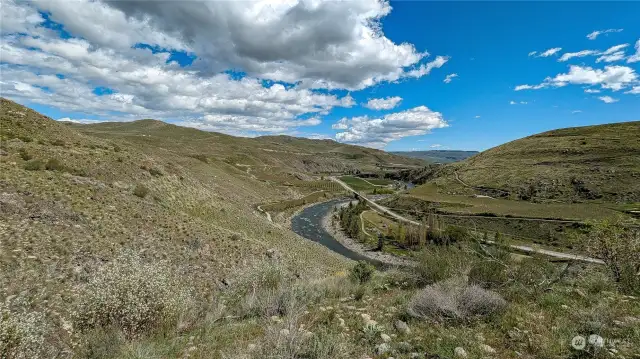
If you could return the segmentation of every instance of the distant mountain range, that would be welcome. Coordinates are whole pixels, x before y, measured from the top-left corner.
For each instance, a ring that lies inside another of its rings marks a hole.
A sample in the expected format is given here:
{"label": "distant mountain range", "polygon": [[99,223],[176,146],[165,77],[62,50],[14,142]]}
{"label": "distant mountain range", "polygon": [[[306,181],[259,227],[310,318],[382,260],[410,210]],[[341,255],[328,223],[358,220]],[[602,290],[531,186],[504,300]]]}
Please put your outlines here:
{"label": "distant mountain range", "polygon": [[461,161],[467,158],[480,153],[477,151],[471,151],[449,150],[430,150],[426,151],[403,151],[389,152],[392,154],[411,158],[415,158],[424,160],[429,162],[438,163],[449,163]]}

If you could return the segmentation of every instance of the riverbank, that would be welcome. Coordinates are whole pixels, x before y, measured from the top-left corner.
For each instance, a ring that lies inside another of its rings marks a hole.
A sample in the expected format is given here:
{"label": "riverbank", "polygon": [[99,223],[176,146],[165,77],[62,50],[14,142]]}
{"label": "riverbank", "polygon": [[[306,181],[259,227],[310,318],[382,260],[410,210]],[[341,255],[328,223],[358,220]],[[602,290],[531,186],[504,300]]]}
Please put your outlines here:
{"label": "riverbank", "polygon": [[[332,226],[331,221],[331,217],[333,214],[331,207],[323,217],[321,223],[324,230],[338,242],[351,251],[356,253],[373,261],[377,261],[389,266],[415,266],[415,262],[411,260],[399,257],[372,249],[357,241],[351,238],[338,226]],[[338,206],[345,206],[349,201],[335,205]]]}

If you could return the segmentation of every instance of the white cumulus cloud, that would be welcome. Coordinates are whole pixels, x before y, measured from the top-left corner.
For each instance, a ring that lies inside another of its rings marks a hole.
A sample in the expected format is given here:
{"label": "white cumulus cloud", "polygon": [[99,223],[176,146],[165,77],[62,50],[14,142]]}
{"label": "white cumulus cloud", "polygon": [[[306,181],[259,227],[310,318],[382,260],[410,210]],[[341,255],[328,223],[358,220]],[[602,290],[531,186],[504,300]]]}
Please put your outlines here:
{"label": "white cumulus cloud", "polygon": [[341,142],[363,145],[376,148],[382,148],[390,142],[404,137],[422,135],[428,133],[434,129],[447,127],[448,125],[441,113],[435,112],[424,106],[420,106],[408,110],[389,114],[378,118],[371,118],[367,116],[354,117],[350,118],[343,118],[331,127],[343,131],[336,134],[336,139]]}
{"label": "white cumulus cloud", "polygon": [[638,62],[640,61],[640,39],[638,39],[634,46],[635,50],[635,54],[632,55],[627,58],[627,63],[631,63]]}
{"label": "white cumulus cloud", "polygon": [[625,94],[640,94],[640,86],[635,86],[630,90],[625,92]]}
{"label": "white cumulus cloud", "polygon": [[586,67],[571,65],[568,73],[559,74],[554,77],[548,77],[541,84],[535,85],[520,85],[515,88],[516,91],[525,90],[534,90],[551,87],[562,87],[569,84],[578,85],[598,85],[605,89],[610,89],[614,91],[620,90],[636,82],[638,77],[634,69],[624,66],[605,66],[604,69],[594,69],[590,67]]}
{"label": "white cumulus cloud", "polygon": [[371,99],[363,106],[373,110],[389,110],[394,108],[399,105],[403,98],[396,96],[392,97],[382,98]]}
{"label": "white cumulus cloud", "polygon": [[[381,83],[425,76],[434,68],[443,66],[448,58],[439,55],[431,62],[425,61],[429,54],[408,43],[396,43],[386,37],[379,21],[391,12],[391,6],[385,1],[356,0],[347,2],[294,0],[282,2],[256,1],[206,1],[57,1],[36,0],[28,1],[2,0],[0,53],[2,77],[0,87],[3,96],[19,101],[44,104],[63,110],[81,112],[105,119],[129,120],[146,117],[177,121],[195,127],[237,134],[289,131],[300,126],[314,126],[335,107],[353,107],[356,103],[350,95],[339,95],[337,89],[357,91]],[[47,13],[50,20],[61,25],[72,37],[63,39],[58,31],[44,26],[41,13]],[[182,67],[171,57],[174,52],[195,56],[190,66]],[[93,93],[96,86],[110,90],[102,95]]]}

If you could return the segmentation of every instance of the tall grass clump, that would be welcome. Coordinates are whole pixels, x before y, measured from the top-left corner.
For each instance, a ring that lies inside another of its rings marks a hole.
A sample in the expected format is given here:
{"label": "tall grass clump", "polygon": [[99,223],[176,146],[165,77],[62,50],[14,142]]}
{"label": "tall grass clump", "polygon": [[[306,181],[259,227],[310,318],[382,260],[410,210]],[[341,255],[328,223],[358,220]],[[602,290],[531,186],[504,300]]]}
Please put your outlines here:
{"label": "tall grass clump", "polygon": [[266,329],[265,335],[262,339],[257,349],[251,353],[249,358],[254,359],[281,359],[285,358],[290,359],[302,358],[309,359],[346,359],[354,357],[343,336],[338,332],[325,328],[312,332],[303,329],[298,325],[298,321],[294,319],[287,323],[284,328],[281,326],[271,326]]}
{"label": "tall grass clump", "polygon": [[136,255],[127,253],[122,255],[98,270],[88,282],[79,288],[79,298],[74,318],[78,328],[83,329],[114,326],[120,329],[129,337],[135,337],[176,322],[180,314],[191,306],[190,291],[183,286],[181,281],[171,270],[168,264],[155,262],[151,263],[145,262]]}
{"label": "tall grass clump", "polygon": [[30,311],[24,302],[14,297],[8,297],[4,302],[0,302],[0,358],[25,359],[30,359],[49,358],[53,353],[49,352],[46,342],[47,335],[50,329],[45,317],[42,313]]}
{"label": "tall grass clump", "polygon": [[266,261],[258,264],[241,272],[225,296],[230,308],[235,315],[242,317],[281,316],[286,314],[290,303],[296,297],[296,292],[292,276],[278,263],[271,261]]}

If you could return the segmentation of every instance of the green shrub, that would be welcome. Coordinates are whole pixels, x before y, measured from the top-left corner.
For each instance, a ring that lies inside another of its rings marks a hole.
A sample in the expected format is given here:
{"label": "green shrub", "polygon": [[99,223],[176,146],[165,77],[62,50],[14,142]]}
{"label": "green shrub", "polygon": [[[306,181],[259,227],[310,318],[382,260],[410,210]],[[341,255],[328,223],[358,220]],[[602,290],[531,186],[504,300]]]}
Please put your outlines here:
{"label": "green shrub", "polygon": [[149,192],[149,189],[145,186],[141,184],[137,184],[133,192],[134,195],[141,198],[145,198]]}
{"label": "green shrub", "polygon": [[35,160],[28,161],[24,166],[25,169],[31,171],[38,171],[43,169],[44,165],[42,161],[38,159],[33,159]]}
{"label": "green shrub", "polygon": [[589,232],[580,238],[580,244],[585,252],[592,256],[603,260],[610,276],[622,292],[630,294],[636,294],[640,293],[640,250],[640,230],[636,228],[630,228],[623,223],[618,221],[604,221],[602,222],[592,223]]}
{"label": "green shrub", "polygon": [[162,171],[156,168],[149,168],[148,170],[151,175],[157,177],[161,176],[163,175]]}
{"label": "green shrub", "polygon": [[32,138],[25,135],[21,135],[17,137],[19,138],[19,139],[24,142],[28,143],[33,141],[33,139]]}
{"label": "green shrub", "polygon": [[350,277],[355,283],[363,284],[369,281],[372,277],[375,271],[375,267],[367,262],[363,261],[358,261],[352,268],[350,272]]}
{"label": "green shrub", "polygon": [[29,153],[28,153],[26,149],[22,148],[19,151],[20,156],[24,161],[28,161],[32,159],[34,157]]}
{"label": "green shrub", "polygon": [[88,283],[78,288],[79,298],[76,307],[74,320],[78,328],[82,330],[115,326],[123,330],[124,334],[130,337],[136,337],[146,332],[152,331],[175,321],[183,310],[191,306],[189,291],[182,286],[183,281],[172,273],[169,265],[161,262],[147,263],[137,256],[132,254],[126,254],[120,256],[97,271]]}
{"label": "green shrub", "polygon": [[473,261],[473,257],[457,247],[440,247],[436,246],[425,250],[418,255],[418,263],[413,272],[414,276],[412,285],[420,287],[437,282],[442,281],[465,272]]}
{"label": "green shrub", "polygon": [[560,277],[561,272],[557,265],[551,263],[547,260],[542,258],[533,257],[522,259],[519,263],[511,265],[508,273],[511,283],[507,288],[510,299],[521,298],[528,300],[539,295],[541,291],[545,289],[550,282]]}
{"label": "green shrub", "polygon": [[45,169],[47,170],[54,171],[64,171],[65,167],[59,160],[51,158],[52,159],[49,159],[45,165]]}
{"label": "green shrub", "polygon": [[486,260],[482,261],[477,261],[473,266],[469,272],[469,282],[472,284],[476,284],[485,287],[493,288],[502,286],[508,281],[507,270],[504,264],[494,260]]}
{"label": "green shrub", "polygon": [[463,242],[469,238],[469,234],[467,230],[463,228],[459,227],[451,226],[447,226],[443,233],[449,244],[459,242]]}
{"label": "green shrub", "polygon": [[367,290],[366,286],[362,285],[360,285],[356,287],[353,293],[354,299],[357,301],[359,301],[363,299],[367,292]]}

